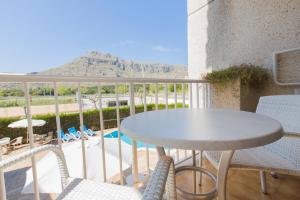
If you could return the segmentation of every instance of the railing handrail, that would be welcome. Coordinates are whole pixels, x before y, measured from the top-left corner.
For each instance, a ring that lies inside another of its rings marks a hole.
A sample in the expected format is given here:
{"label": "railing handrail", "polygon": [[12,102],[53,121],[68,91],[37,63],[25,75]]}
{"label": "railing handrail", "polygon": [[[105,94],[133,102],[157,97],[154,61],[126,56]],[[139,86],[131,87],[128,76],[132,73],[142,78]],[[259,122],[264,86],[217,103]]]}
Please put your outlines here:
{"label": "railing handrail", "polygon": [[75,76],[53,75],[30,75],[24,74],[4,73],[0,73],[0,82],[72,82],[76,83],[81,82],[110,82],[117,83],[115,82],[122,83],[157,83],[209,83],[205,80],[201,79],[182,79],[174,78],[176,79],[166,78],[135,78],[113,77],[107,77],[85,76]]}

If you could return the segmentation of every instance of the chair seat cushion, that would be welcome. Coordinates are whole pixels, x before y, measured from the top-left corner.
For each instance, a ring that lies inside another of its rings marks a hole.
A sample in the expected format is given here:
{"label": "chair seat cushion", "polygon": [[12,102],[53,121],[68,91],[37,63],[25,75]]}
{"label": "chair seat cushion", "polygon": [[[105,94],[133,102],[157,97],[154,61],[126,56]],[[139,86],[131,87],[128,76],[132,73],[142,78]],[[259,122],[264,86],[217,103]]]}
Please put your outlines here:
{"label": "chair seat cushion", "polygon": [[[235,151],[231,163],[231,167],[238,167],[255,168],[262,169],[283,170],[300,171],[300,170],[296,165],[285,158],[263,147],[258,147],[256,148],[247,149],[239,150]],[[215,151],[206,151],[205,154],[207,158],[215,167],[218,166],[219,161],[221,156],[221,152]]]}
{"label": "chair seat cushion", "polygon": [[60,200],[116,200],[139,200],[143,197],[142,196],[136,189],[129,187],[112,184],[104,183],[97,183],[93,181],[88,180],[84,179],[75,178],[71,179],[70,178],[70,183],[68,185],[64,190],[58,197],[57,199]]}

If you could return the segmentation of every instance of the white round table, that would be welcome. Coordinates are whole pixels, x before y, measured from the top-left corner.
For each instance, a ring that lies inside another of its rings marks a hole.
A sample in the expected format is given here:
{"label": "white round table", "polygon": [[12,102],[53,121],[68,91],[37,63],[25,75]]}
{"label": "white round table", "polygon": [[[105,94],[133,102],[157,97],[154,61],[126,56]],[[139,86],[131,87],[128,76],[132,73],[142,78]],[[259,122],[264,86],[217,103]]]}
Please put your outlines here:
{"label": "white round table", "polygon": [[217,175],[217,192],[220,200],[226,199],[226,177],[231,159],[235,150],[256,147],[268,144],[280,139],[283,135],[283,130],[281,124],[276,120],[260,114],[239,111],[220,109],[177,109],[175,110],[165,110],[145,112],[141,113],[125,118],[121,124],[121,131],[128,136],[135,140],[139,140],[149,144],[154,144],[158,146],[158,151],[161,156],[165,155],[163,146],[180,149],[191,150],[201,150],[222,151],[222,154]]}

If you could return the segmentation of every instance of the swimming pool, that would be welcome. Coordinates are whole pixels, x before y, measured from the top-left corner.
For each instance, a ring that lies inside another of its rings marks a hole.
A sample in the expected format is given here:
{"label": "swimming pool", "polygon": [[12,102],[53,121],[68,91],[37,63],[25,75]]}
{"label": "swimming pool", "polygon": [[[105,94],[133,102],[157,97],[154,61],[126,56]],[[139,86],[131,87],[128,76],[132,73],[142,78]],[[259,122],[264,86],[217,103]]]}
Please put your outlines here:
{"label": "swimming pool", "polygon": [[[130,145],[132,145],[132,141],[130,137],[129,139],[129,137],[125,135],[121,132],[120,134],[121,136],[121,140],[126,143]],[[116,131],[118,130],[114,131],[105,135],[104,134],[104,138],[118,138],[118,131]],[[138,141],[137,144],[137,148],[141,148],[146,147],[146,144],[142,142]],[[154,148],[157,146],[149,144],[148,143],[148,147],[150,148]]]}

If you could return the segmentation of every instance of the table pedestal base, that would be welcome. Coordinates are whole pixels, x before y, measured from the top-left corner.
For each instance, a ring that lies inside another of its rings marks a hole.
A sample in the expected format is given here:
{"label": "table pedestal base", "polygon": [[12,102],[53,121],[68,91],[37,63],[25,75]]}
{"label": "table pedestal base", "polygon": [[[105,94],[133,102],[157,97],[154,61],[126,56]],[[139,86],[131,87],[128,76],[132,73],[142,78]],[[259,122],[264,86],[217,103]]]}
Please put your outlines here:
{"label": "table pedestal base", "polygon": [[[182,198],[192,200],[198,200],[196,199],[206,200],[211,199],[215,197],[217,193],[217,188],[215,187],[211,190],[205,193],[196,193],[196,191],[194,191],[194,193],[187,192],[177,187],[176,188],[177,192]],[[186,171],[193,171],[194,173],[198,172],[203,173],[210,177],[216,185],[217,179],[217,178],[214,174],[207,170],[206,169],[194,166],[182,166],[175,169],[175,174],[178,174],[179,172]],[[195,186],[195,183],[194,184]]]}
{"label": "table pedestal base", "polygon": [[[179,167],[175,169],[175,173],[177,173],[181,171],[190,170],[194,171],[194,193],[189,193],[177,188],[178,194],[184,198],[193,200],[196,199],[210,199],[217,194],[219,200],[226,200],[226,187],[227,175],[231,160],[232,157],[234,153],[234,150],[232,150],[222,151],[222,152],[218,168],[217,177],[213,174],[207,170],[200,167],[196,167],[195,163],[196,163],[195,151],[193,149],[193,157],[192,155],[193,162],[193,166],[187,166]],[[216,188],[206,193],[199,194],[195,194],[196,192],[195,175],[196,171],[204,173],[213,179],[213,180],[216,184]],[[166,156],[165,151],[163,147],[161,147],[157,146],[157,151],[159,156]]]}

